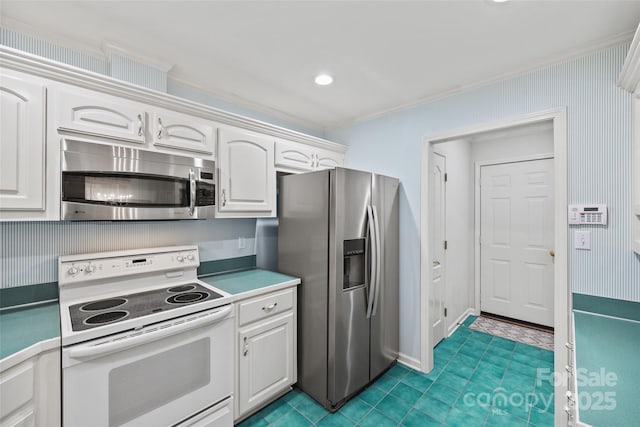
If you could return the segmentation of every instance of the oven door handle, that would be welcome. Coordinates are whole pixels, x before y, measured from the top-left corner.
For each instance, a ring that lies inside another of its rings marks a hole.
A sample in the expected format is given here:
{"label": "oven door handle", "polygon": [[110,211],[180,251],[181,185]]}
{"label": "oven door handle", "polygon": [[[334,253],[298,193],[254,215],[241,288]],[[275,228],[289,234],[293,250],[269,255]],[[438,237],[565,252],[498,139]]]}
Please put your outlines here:
{"label": "oven door handle", "polygon": [[68,353],[69,357],[79,359],[94,357],[108,354],[155,341],[181,332],[203,326],[221,320],[231,313],[232,307],[231,305],[223,309],[207,313],[161,329],[150,329],[146,331],[141,331],[139,335],[132,336],[117,340],[98,344],[79,345],[70,349]]}

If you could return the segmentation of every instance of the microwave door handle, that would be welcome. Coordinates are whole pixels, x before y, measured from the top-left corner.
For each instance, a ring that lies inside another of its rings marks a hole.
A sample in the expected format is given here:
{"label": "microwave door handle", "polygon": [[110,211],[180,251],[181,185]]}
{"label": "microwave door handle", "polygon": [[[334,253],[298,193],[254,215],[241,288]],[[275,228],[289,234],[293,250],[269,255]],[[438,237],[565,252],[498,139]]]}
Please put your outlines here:
{"label": "microwave door handle", "polygon": [[193,216],[194,215],[196,199],[196,185],[195,174],[193,169],[190,169],[189,173],[190,191],[189,216]]}
{"label": "microwave door handle", "polygon": [[157,329],[147,332],[143,332],[139,335],[125,338],[103,344],[93,345],[81,345],[71,348],[68,353],[69,357],[76,359],[88,358],[101,356],[148,343],[189,330],[222,320],[230,314],[232,310],[232,305],[225,308],[203,315],[202,316],[176,325],[175,324],[161,329]]}

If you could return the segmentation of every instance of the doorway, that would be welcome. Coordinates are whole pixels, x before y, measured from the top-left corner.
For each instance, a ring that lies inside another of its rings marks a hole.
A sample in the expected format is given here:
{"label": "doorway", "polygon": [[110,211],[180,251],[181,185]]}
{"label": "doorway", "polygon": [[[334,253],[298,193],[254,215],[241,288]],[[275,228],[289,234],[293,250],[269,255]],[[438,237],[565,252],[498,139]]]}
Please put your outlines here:
{"label": "doorway", "polygon": [[[422,151],[421,222],[421,277],[420,316],[421,322],[420,345],[420,367],[423,372],[430,372],[433,368],[434,358],[433,349],[437,339],[434,332],[432,318],[434,296],[433,275],[434,277],[433,262],[436,256],[432,242],[434,238],[434,230],[430,227],[434,220],[433,189],[428,183],[433,171],[435,147],[444,142],[462,139],[492,132],[509,130],[522,126],[546,122],[550,125],[553,144],[552,148],[553,166],[553,210],[550,214],[553,218],[553,248],[555,255],[553,262],[553,320],[555,340],[554,349],[554,364],[561,367],[571,363],[565,343],[569,343],[571,303],[567,274],[567,238],[568,231],[566,211],[567,202],[567,131],[566,110],[563,108],[510,118],[457,130],[449,131],[424,138]],[[480,277],[474,277],[471,281],[475,294],[471,297],[473,303],[465,314],[480,314],[480,287],[474,284],[480,282]],[[555,404],[558,409],[566,403],[563,398],[568,390],[567,382],[558,382],[555,391]],[[480,267],[479,251],[474,251],[474,274],[479,276]],[[445,271],[452,271],[453,260],[448,260],[450,267],[445,266]],[[477,234],[472,237],[478,242],[480,227],[475,227]],[[556,412],[557,423],[561,421],[561,411]],[[453,181],[450,175],[448,183]]]}

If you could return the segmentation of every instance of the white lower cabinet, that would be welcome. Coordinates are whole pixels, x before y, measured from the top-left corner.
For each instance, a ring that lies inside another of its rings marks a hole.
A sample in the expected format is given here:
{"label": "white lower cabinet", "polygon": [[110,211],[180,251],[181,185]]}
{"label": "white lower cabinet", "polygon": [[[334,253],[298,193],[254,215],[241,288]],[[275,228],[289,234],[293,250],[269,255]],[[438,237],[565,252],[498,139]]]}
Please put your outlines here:
{"label": "white lower cabinet", "polygon": [[0,372],[0,426],[40,426],[55,427],[61,425],[60,376],[60,348],[50,350],[39,353],[7,369]]}
{"label": "white lower cabinet", "polygon": [[[237,409],[236,420],[242,418],[269,403],[286,391],[297,381],[296,310],[295,303],[296,289],[289,289],[253,298],[239,303],[240,308],[238,322],[245,325],[239,328],[237,336],[238,366],[236,389]],[[263,314],[256,319],[257,311]],[[245,315],[243,320],[243,306]]]}

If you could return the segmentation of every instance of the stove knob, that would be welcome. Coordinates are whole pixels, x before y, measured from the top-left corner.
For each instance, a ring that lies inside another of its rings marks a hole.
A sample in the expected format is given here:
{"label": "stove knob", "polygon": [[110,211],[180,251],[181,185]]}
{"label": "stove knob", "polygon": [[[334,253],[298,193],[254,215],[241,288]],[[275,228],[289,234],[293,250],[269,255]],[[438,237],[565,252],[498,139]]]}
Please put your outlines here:
{"label": "stove knob", "polygon": [[184,257],[181,255],[177,255],[176,259],[177,259],[178,262],[182,262],[184,261]]}
{"label": "stove knob", "polygon": [[76,275],[79,271],[78,268],[71,266],[68,270],[68,274],[72,276]]}
{"label": "stove knob", "polygon": [[87,273],[91,273],[95,271],[95,267],[92,265],[90,264],[85,267],[85,272]]}
{"label": "stove knob", "polygon": [[194,256],[193,254],[189,254],[187,257],[189,261],[193,261],[195,257]]}

